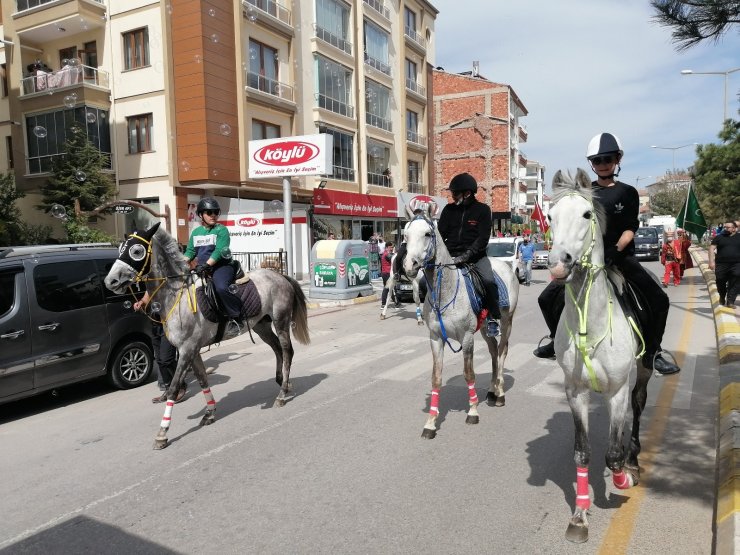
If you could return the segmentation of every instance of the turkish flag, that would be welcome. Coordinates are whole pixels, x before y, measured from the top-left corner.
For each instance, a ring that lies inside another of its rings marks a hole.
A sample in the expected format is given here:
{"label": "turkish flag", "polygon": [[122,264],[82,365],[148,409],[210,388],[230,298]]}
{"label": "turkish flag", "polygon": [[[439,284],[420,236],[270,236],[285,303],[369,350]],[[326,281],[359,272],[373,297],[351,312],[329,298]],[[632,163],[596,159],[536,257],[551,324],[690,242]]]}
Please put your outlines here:
{"label": "turkish flag", "polygon": [[535,206],[531,218],[539,223],[540,229],[542,233],[546,232],[549,228],[546,220],[538,203],[535,201]]}

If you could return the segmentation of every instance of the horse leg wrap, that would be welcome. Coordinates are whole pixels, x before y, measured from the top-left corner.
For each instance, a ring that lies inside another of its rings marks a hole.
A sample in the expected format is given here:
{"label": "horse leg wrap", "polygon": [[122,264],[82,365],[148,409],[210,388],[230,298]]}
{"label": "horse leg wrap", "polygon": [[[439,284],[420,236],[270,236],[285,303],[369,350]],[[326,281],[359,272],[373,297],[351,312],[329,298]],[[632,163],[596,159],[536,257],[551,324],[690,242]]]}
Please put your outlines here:
{"label": "horse leg wrap", "polygon": [[588,478],[588,467],[577,467],[576,498],[576,506],[587,511],[590,507],[589,485]]}
{"label": "horse leg wrap", "polygon": [[168,429],[170,425],[171,419],[171,415],[173,408],[174,404],[174,400],[167,400],[164,413],[161,423],[161,428]]}
{"label": "horse leg wrap", "polygon": [[434,417],[438,416],[439,412],[438,406],[439,404],[439,398],[440,388],[435,388],[437,389],[432,389],[431,393],[430,406],[429,412],[430,416]]}
{"label": "horse leg wrap", "polygon": [[632,480],[628,473],[626,473],[622,470],[617,472],[613,472],[612,476],[614,485],[619,489],[628,489],[633,486]]}
{"label": "horse leg wrap", "polygon": [[215,408],[216,403],[214,398],[211,392],[210,388],[208,388],[203,390],[203,393],[205,397],[207,408],[209,410],[214,410]]}
{"label": "horse leg wrap", "polygon": [[417,306],[416,311],[416,315],[417,319],[421,319],[422,315],[421,308]]}
{"label": "horse leg wrap", "polygon": [[471,406],[477,405],[478,403],[478,399],[475,387],[475,381],[471,381],[473,382],[467,382],[468,386],[469,400]]}

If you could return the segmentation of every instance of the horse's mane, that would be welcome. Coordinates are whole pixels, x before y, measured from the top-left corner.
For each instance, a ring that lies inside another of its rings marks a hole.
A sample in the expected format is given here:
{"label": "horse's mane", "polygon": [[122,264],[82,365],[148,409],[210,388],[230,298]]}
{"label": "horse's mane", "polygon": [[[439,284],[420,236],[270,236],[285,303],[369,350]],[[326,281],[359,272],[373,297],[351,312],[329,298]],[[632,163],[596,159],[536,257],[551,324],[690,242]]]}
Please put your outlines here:
{"label": "horse's mane", "polygon": [[[606,213],[600,202],[594,202],[593,191],[590,185],[590,180],[584,170],[578,169],[580,173],[574,176],[569,171],[566,173],[558,171],[553,181],[553,192],[552,205],[557,204],[558,201],[567,196],[573,194],[577,194],[589,202],[593,207],[600,230],[603,235],[606,229]],[[589,187],[584,187],[582,176],[586,176],[586,180],[589,184]],[[581,181],[577,179],[582,172]]]}
{"label": "horse's mane", "polygon": [[158,247],[152,251],[156,253],[153,263],[157,265],[164,275],[174,275],[186,273],[188,269],[187,261],[183,255],[177,242],[162,226],[156,232],[153,239]]}

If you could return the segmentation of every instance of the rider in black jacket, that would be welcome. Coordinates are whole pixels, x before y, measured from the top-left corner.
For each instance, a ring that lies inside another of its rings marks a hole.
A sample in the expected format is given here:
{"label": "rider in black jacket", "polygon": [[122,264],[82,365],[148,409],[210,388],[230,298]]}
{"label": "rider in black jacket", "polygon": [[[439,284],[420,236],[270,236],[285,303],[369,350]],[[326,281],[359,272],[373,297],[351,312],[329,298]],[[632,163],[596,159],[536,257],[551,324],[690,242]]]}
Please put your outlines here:
{"label": "rider in black jacket", "polygon": [[492,216],[490,207],[474,198],[478,187],[475,179],[468,172],[454,176],[449,186],[454,202],[445,206],[439,218],[438,229],[448,250],[453,257],[455,265],[474,264],[482,277],[486,292],[486,301],[488,310],[487,331],[488,336],[495,336],[499,334],[499,321],[501,317],[499,303],[499,294],[491,265],[486,256],[486,249],[491,236]]}

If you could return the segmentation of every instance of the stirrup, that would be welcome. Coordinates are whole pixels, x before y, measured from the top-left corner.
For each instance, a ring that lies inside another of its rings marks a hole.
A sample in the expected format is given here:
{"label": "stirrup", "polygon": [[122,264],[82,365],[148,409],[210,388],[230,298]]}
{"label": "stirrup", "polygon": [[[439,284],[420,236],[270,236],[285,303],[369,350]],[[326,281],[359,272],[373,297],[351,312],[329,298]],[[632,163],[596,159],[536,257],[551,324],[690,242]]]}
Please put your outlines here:
{"label": "stirrup", "polygon": [[224,332],[224,338],[232,338],[238,336],[241,332],[241,327],[238,322],[234,319],[230,319],[226,324]]}

